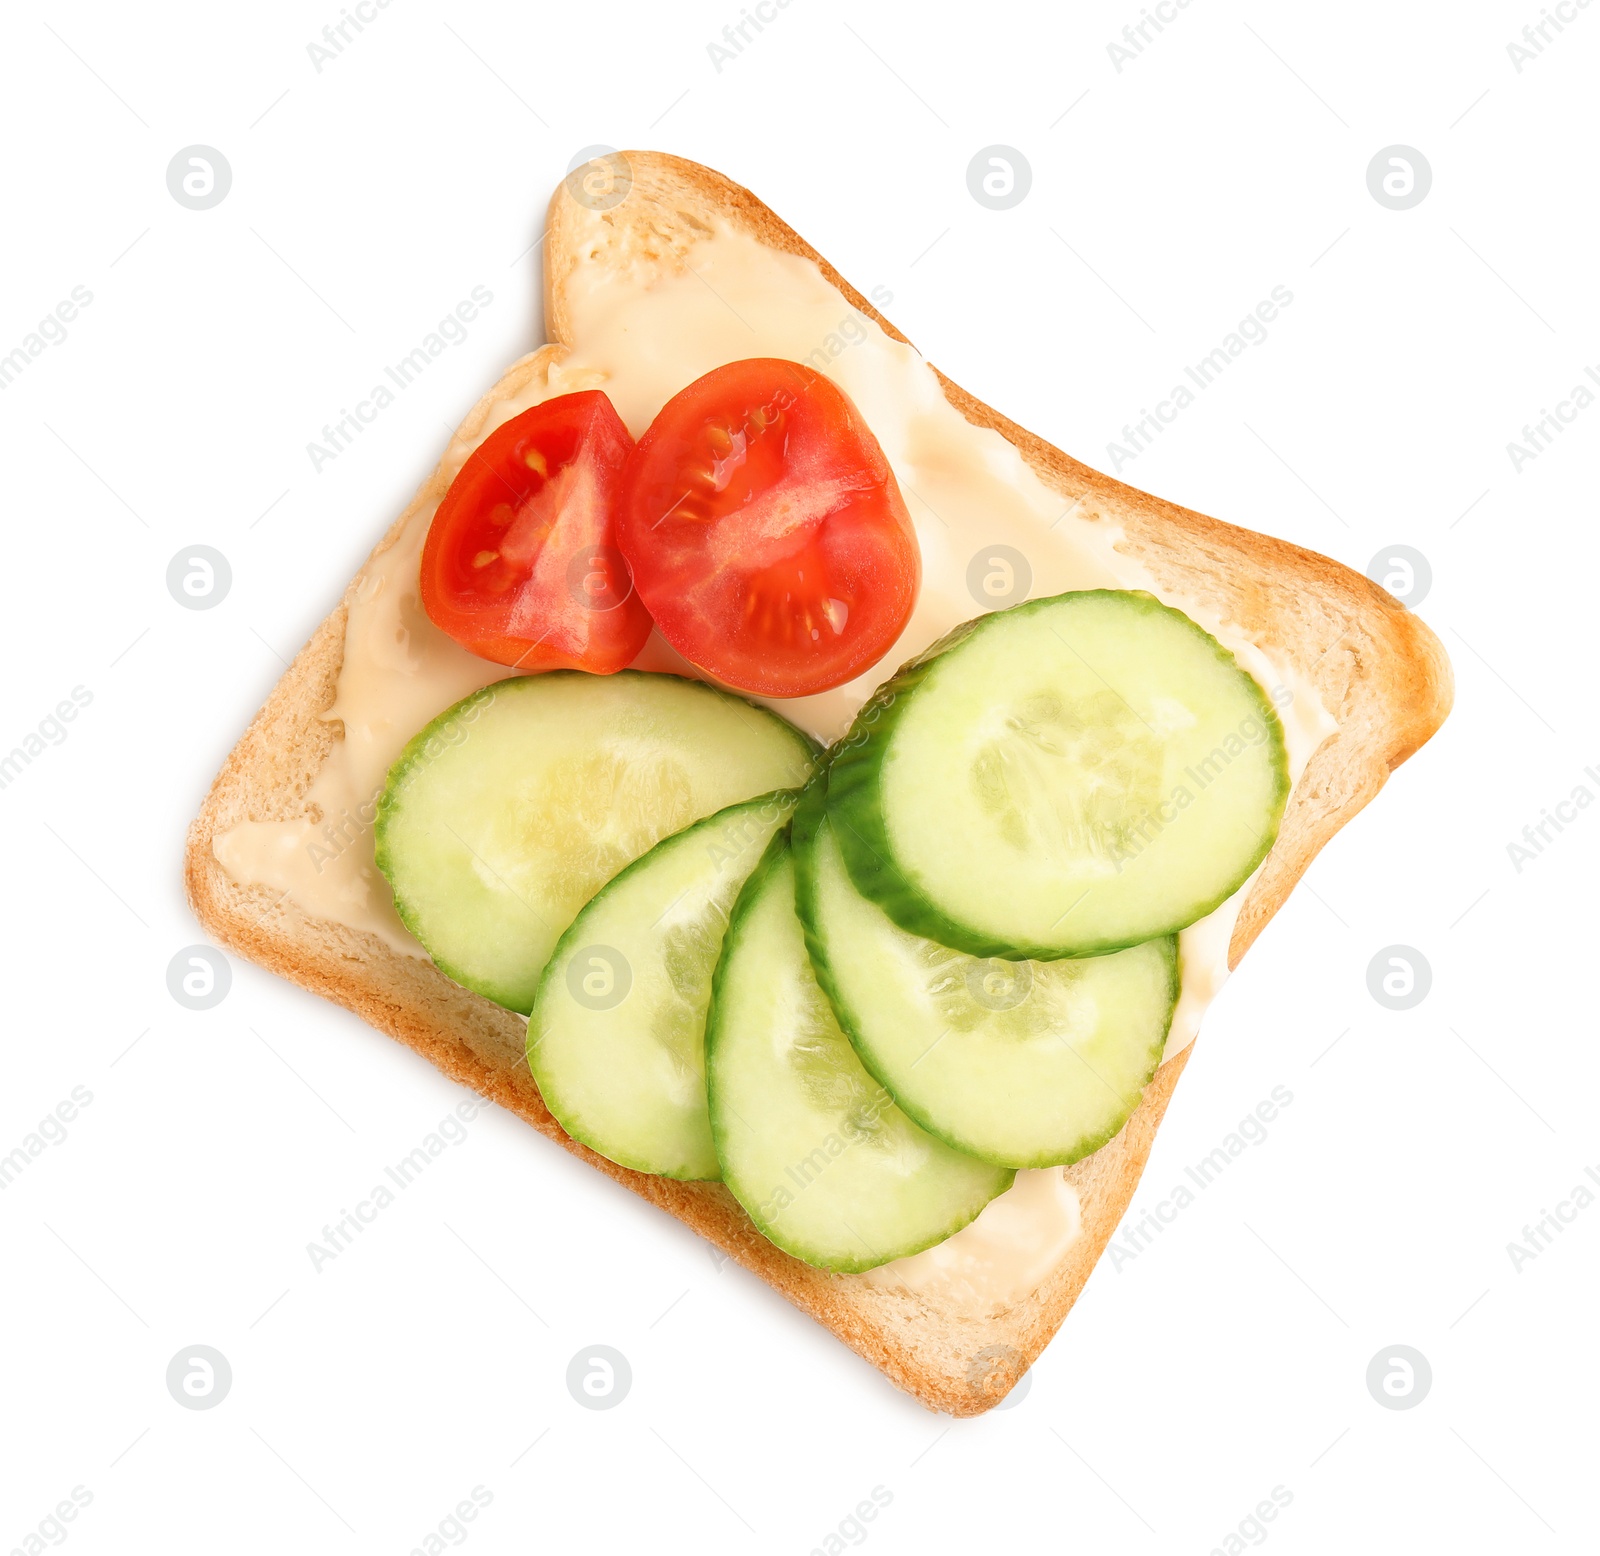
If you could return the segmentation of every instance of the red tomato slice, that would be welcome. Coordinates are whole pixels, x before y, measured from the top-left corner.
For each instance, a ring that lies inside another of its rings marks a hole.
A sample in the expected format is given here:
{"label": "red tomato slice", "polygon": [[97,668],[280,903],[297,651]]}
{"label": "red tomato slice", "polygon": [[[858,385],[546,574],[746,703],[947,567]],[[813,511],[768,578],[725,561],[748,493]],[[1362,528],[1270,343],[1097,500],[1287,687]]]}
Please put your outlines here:
{"label": "red tomato slice", "polygon": [[612,531],[621,478],[634,442],[603,391],[582,391],[553,398],[509,420],[471,454],[436,511],[420,564],[423,607],[437,626],[483,658],[524,669],[575,668],[606,675],[627,666],[642,648],[652,625]]}
{"label": "red tomato slice", "polygon": [[755,358],[718,368],[677,394],[650,425],[631,458],[617,524],[617,542],[632,567],[635,584],[663,637],[691,662],[732,687],[765,696],[798,697],[837,686],[868,669],[892,647],[912,612],[920,580],[920,554],[911,521],[886,457],[854,405],[834,383],[797,362]]}

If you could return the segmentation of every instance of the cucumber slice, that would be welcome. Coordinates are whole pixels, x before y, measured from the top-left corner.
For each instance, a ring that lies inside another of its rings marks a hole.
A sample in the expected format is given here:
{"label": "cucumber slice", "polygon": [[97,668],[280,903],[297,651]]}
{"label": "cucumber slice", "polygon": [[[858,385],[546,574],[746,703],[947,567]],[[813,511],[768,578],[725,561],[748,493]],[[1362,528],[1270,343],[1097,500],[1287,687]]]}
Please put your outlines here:
{"label": "cucumber slice", "polygon": [[734,802],[803,783],[814,765],[812,746],[799,731],[768,710],[694,680],[633,670],[600,677],[579,671],[555,671],[493,683],[444,712],[412,740],[390,772],[375,823],[376,862],[392,887],[397,913],[442,969],[456,981],[517,1012],[529,1014],[540,974],[558,938],[601,885],[664,837]]}
{"label": "cucumber slice", "polygon": [[851,877],[904,930],[975,956],[1044,959],[1099,955],[1169,934],[1206,915],[1238,889],[1275,839],[1290,785],[1282,729],[1270,700],[1224,648],[1187,617],[1144,593],[1097,589],[1035,601],[969,622],[884,684],[864,708],[836,752],[828,782],[828,812]]}
{"label": "cucumber slice", "polygon": [[1179,990],[1176,938],[1168,936],[1105,957],[1041,962],[977,959],[907,933],[854,888],[822,807],[820,787],[816,782],[792,824],[797,908],[815,973],[864,1066],[921,1127],[970,1155],[1017,1169],[1069,1164],[1098,1149],[1121,1130],[1158,1066]]}
{"label": "cucumber slice", "polygon": [[707,1071],[712,1131],[724,1180],[762,1232],[775,1244],[810,1264],[838,1271],[863,1271],[940,1242],[968,1223],[1013,1180],[1013,1173],[959,1153],[917,1127],[862,1068],[812,973],[794,904],[794,869],[786,837],[779,833],[738,899],[715,977],[707,1034]]}
{"label": "cucumber slice", "polygon": [[734,902],[777,828],[787,821],[797,796],[785,790],[724,809],[661,842],[611,880],[582,910],[559,941],[541,977],[528,1029],[527,1060],[545,1102],[567,1133],[622,1166],[678,1179],[716,1179],[719,1174],[706,1103],[704,1038],[711,983]]}

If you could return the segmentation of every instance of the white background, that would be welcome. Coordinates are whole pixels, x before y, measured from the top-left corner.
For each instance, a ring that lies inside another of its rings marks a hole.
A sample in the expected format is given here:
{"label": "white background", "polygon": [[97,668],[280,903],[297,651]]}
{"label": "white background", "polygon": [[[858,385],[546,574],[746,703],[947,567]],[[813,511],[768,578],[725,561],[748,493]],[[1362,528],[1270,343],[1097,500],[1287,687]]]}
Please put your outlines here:
{"label": "white background", "polygon": [[[1517,1272],[1506,1245],[1600,1164],[1592,959],[1600,811],[1589,810],[1518,874],[1506,846],[1599,764],[1592,629],[1599,407],[1518,474],[1505,445],[1599,364],[1594,173],[1600,8],[1586,10],[1519,74],[1506,55],[1536,4],[1280,7],[1198,0],[1118,74],[1106,52],[1138,4],[916,6],[797,0],[720,73],[706,50],[740,5],[553,7],[397,0],[318,73],[306,50],[340,8],[329,4],[7,7],[0,354],[80,284],[94,301],[0,396],[7,587],[0,747],[10,749],[80,685],[93,702],[0,796],[8,977],[0,1155],[80,1085],[94,1100],[0,1196],[0,1551],[22,1545],[76,1485],[94,1499],[63,1531],[82,1553],[414,1550],[477,1485],[493,1498],[465,1533],[471,1550],[816,1550],[876,1485],[893,1499],[863,1533],[872,1550],[1212,1551],[1278,1486],[1293,1499],[1265,1532],[1273,1549],[1575,1550],[1592,1538],[1599,1206]],[[860,286],[890,289],[889,316],[959,383],[1088,461],[1279,284],[1293,306],[1123,477],[1206,512],[1299,541],[1360,569],[1396,542],[1423,552],[1435,580],[1420,608],[1455,659],[1459,705],[1447,726],[1315,865],[1212,1012],[1134,1202],[1152,1207],[1276,1085],[1294,1096],[1267,1136],[1120,1273],[1104,1261],[1017,1404],[970,1423],[936,1419],[697,1238],[494,1109],[339,1260],[314,1273],[305,1247],[467,1094],[354,1018],[240,962],[221,1006],[193,1014],[167,994],[168,961],[200,937],[179,890],[183,831],[235,737],[485,385],[541,338],[534,238],[552,185],[589,144],[666,148],[746,182]],[[305,446],[478,284],[495,295],[468,335],[320,475]],[[615,1410],[579,1410],[563,1383],[569,1358],[597,1342],[630,1358],[633,1390]],[[202,541],[230,559],[233,589],[214,611],[180,610],[163,581],[172,555]],[[217,1409],[180,1410],[163,1383],[169,1357],[200,1342],[227,1355],[234,1383]],[[1364,1384],[1370,1357],[1400,1342],[1429,1358],[1434,1384],[1417,1409],[1382,1410]],[[185,210],[166,191],[168,160],[194,142],[223,151],[234,186],[214,210]],[[1034,171],[1027,199],[995,213],[968,196],[967,163],[994,142],[1020,148]],[[1422,150],[1435,182],[1416,209],[1386,210],[1367,192],[1367,163],[1394,142]],[[1426,955],[1434,984],[1419,1007],[1392,1013],[1367,993],[1370,958],[1396,942]]]}

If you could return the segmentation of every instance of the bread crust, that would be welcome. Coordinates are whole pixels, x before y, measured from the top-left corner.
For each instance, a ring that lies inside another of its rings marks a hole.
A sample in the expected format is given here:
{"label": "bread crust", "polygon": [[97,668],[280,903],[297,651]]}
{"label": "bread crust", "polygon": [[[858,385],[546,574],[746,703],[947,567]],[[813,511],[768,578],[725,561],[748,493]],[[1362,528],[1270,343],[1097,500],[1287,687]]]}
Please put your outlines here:
{"label": "bread crust", "polygon": [[[340,732],[322,717],[333,701],[343,657],[345,622],[360,575],[312,636],[230,754],[189,830],[184,863],[186,893],[198,919],[219,944],[351,1010],[687,1225],[778,1290],[926,1406],[958,1416],[977,1415],[1002,1399],[1058,1329],[1124,1214],[1189,1051],[1163,1064],[1130,1121],[1113,1141],[1067,1171],[1082,1206],[1082,1233],[1032,1297],[998,1315],[976,1316],[799,1262],[764,1239],[723,1185],[672,1181],[620,1168],[566,1135],[545,1107],[523,1059],[524,1021],[453,983],[428,962],[396,952],[376,937],[303,914],[291,900],[233,882],[212,853],[213,836],[244,820],[281,820],[305,814],[307,791]],[[1309,679],[1338,723],[1297,782],[1277,840],[1243,907],[1228,953],[1234,966],[1324,844],[1379,791],[1387,775],[1435,732],[1451,707],[1452,681],[1445,651],[1427,627],[1368,579],[1320,555],[1165,502],[1091,469],[1020,427],[940,374],[946,397],[969,421],[1001,433],[1053,491],[1092,505],[1124,530],[1123,545],[1164,587],[1215,610]],[[812,259],[852,305],[899,341],[905,339],[854,287],[750,192],[705,167],[657,152],[626,152],[631,187],[622,202],[602,213],[576,202],[564,183],[552,198],[545,251],[547,345],[514,365],[468,415],[437,468],[372,553],[382,554],[418,508],[443,496],[495,403],[523,389],[571,344],[567,284],[596,232],[624,253],[668,264],[719,222],[742,228],[773,248]]]}

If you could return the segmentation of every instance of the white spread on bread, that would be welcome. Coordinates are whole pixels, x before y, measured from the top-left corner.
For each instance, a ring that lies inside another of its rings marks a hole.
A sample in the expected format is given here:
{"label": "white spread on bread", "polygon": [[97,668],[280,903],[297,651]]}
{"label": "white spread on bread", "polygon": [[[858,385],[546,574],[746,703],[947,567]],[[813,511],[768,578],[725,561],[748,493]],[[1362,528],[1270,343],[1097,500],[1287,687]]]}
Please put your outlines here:
{"label": "white spread on bread", "polygon": [[933,1248],[868,1271],[863,1278],[873,1284],[919,1296],[936,1296],[942,1307],[975,1315],[1000,1311],[1031,1294],[1045,1280],[1076,1241],[1081,1231],[1079,1195],[1060,1167],[1019,1171],[1011,1188],[991,1201],[970,1224]]}
{"label": "white spread on bread", "polygon": [[[804,361],[833,378],[853,400],[890,461],[915,523],[924,569],[919,603],[899,641],[871,672],[828,693],[771,703],[783,715],[826,742],[838,737],[881,679],[957,625],[996,605],[969,592],[969,568],[985,548],[1007,545],[1029,560],[1032,598],[1095,587],[1148,589],[1216,636],[1277,702],[1296,783],[1315,749],[1336,728],[1310,682],[1210,612],[1158,585],[1137,559],[1117,550],[1122,531],[1086,500],[1070,504],[1043,483],[999,432],[972,425],[951,405],[923,357],[856,312],[812,260],[771,249],[746,233],[724,227],[707,233],[678,260],[616,263],[600,249],[564,282],[573,348],[515,394],[495,403],[471,442],[452,448],[459,459],[511,417],[556,394],[603,387],[635,438],[679,389],[720,364],[761,355]],[[421,726],[469,692],[512,672],[471,655],[431,624],[419,603],[418,561],[434,508],[424,503],[395,542],[366,568],[351,603],[336,698],[324,717],[344,726],[308,793],[311,819],[243,822],[214,838],[215,857],[236,881],[286,895],[306,914],[371,933],[405,955],[427,955],[398,920],[373,859],[371,820],[388,768]],[[920,1292],[936,1281],[956,1307],[1002,1308],[1027,1298],[1078,1234],[1076,1196],[1057,1170],[1024,1174],[969,1227],[937,1248],[874,1271],[873,1280]],[[1170,1058],[1192,1042],[1202,1012],[1226,977],[1228,947],[1245,890],[1180,935],[1183,989],[1164,1056]],[[694,673],[654,634],[636,663],[643,668]]]}

